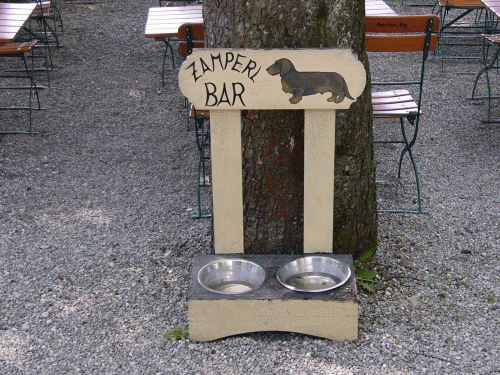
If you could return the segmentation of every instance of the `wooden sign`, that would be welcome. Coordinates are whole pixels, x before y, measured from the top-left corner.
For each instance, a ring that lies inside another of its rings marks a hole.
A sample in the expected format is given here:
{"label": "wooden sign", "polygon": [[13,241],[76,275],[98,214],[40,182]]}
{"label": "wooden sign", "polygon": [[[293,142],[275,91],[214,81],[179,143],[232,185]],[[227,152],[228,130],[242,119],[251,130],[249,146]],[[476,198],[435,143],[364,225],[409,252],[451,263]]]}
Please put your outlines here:
{"label": "wooden sign", "polygon": [[304,253],[331,253],[333,240],[334,159],[335,151],[335,110],[346,109],[363,93],[366,81],[366,73],[362,64],[351,51],[342,49],[322,50],[260,50],[238,49],[202,49],[194,51],[182,64],[179,74],[179,83],[181,91],[197,108],[210,110],[210,125],[214,234],[214,245],[216,254],[243,253],[243,207],[241,141],[241,110],[304,109],[304,143]]}
{"label": "wooden sign", "polygon": [[179,83],[182,93],[199,109],[215,110],[238,109],[347,109],[363,91],[366,81],[366,75],[363,65],[350,50],[340,49],[316,50],[260,50],[238,49],[200,49],[194,51],[183,63],[179,72]]}

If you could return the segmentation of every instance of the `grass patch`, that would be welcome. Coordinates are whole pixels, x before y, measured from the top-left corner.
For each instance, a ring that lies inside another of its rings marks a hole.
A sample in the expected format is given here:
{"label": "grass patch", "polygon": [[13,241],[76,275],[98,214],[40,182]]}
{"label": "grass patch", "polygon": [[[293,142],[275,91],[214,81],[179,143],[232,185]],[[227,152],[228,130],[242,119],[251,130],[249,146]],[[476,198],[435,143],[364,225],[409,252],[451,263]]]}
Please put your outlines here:
{"label": "grass patch", "polygon": [[364,252],[360,256],[354,263],[356,271],[356,280],[358,289],[362,289],[367,292],[372,293],[378,291],[377,278],[378,272],[370,268],[368,264],[373,258],[375,254],[375,247],[369,248]]}
{"label": "grass patch", "polygon": [[497,295],[496,297],[495,293],[489,293],[483,296],[483,300],[489,303],[495,302],[497,299]]}
{"label": "grass patch", "polygon": [[188,329],[184,327],[179,326],[169,331],[165,332],[164,337],[165,339],[170,340],[177,340],[175,341],[185,340],[189,338],[189,331]]}

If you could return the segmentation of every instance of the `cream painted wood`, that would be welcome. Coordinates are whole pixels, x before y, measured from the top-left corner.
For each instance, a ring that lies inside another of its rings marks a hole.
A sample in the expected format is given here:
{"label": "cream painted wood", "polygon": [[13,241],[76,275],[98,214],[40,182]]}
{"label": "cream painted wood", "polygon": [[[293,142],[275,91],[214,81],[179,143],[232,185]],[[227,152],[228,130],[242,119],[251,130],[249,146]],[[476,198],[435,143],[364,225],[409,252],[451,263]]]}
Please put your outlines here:
{"label": "cream painted wood", "polygon": [[335,142],[335,110],[305,110],[304,115],[304,158],[304,253],[331,253],[333,241],[334,176]]}
{"label": "cream painted wood", "polygon": [[[179,85],[182,92],[198,109],[261,109],[348,109],[358,96],[363,92],[366,80],[366,73],[363,65],[351,51],[346,49],[294,50],[208,49],[198,49],[185,59],[179,71]],[[290,71],[290,63],[294,70]],[[283,59],[289,60],[287,64]]]}
{"label": "cream painted wood", "polygon": [[240,109],[305,109],[304,232],[304,253],[332,252],[333,235],[335,126],[335,109],[348,109],[363,91],[366,83],[366,73],[362,64],[350,50],[340,49],[309,50],[201,49],[193,52],[183,63],[179,72],[179,85],[182,92],[197,108],[210,110],[213,193],[214,231],[215,253],[244,253],[243,234],[243,213]]}
{"label": "cream painted wood", "polygon": [[339,341],[354,340],[358,339],[358,306],[356,302],[350,301],[294,299],[286,300],[280,299],[276,300],[189,300],[189,330],[190,340],[203,341],[213,340],[232,335],[262,331],[281,331],[302,333]]}
{"label": "cream painted wood", "polygon": [[216,254],[243,253],[243,204],[242,181],[241,134],[241,116],[240,111],[214,110],[210,112],[212,182],[213,202],[214,230],[214,245]]}

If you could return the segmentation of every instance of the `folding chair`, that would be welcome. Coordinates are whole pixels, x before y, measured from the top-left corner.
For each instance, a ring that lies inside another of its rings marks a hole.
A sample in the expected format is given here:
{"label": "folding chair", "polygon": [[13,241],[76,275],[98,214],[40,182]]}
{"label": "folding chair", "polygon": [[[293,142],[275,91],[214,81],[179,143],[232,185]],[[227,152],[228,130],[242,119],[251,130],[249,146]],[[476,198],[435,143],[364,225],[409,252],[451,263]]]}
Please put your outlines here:
{"label": "folding chair", "polygon": [[[31,52],[37,42],[33,41],[30,42],[16,42],[0,45],[0,55],[3,63],[6,58],[19,58],[22,62],[24,69],[24,74],[20,74],[16,71],[8,69],[3,71],[1,75],[3,81],[6,85],[0,87],[1,91],[28,91],[27,104],[21,105],[0,106],[0,110],[17,111],[28,111],[28,123],[25,130],[20,128],[8,130],[4,129],[0,129],[0,134],[32,134],[32,122],[33,96],[35,96],[38,105],[38,109],[41,109],[37,86],[34,77],[33,71],[27,61],[26,55]],[[20,80],[28,80],[28,85],[24,85],[17,83]]]}
{"label": "folding chair", "polygon": [[[199,154],[197,180],[197,197],[198,213],[193,218],[207,218],[212,217],[210,213],[202,208],[202,188],[210,187],[210,132],[209,111],[203,110],[197,110],[194,106],[189,104],[185,98],[185,105],[187,109],[187,129],[189,132],[189,121],[193,118],[197,145]],[[205,39],[204,26],[202,23],[185,23],[179,29],[179,54],[184,58],[191,54],[194,48],[205,48]]]}
{"label": "folding chair", "polygon": [[[409,72],[409,79],[400,79],[382,82],[372,81],[372,86],[384,86],[389,91],[372,91],[373,119],[399,119],[401,133],[398,139],[383,140],[375,141],[375,143],[392,144],[402,144],[402,148],[399,158],[397,178],[401,178],[401,168],[405,154],[410,158],[416,183],[417,205],[416,209],[412,208],[379,209],[379,212],[423,213],[422,208],[420,184],[416,161],[413,152],[413,148],[416,142],[421,114],[422,94],[424,78],[425,65],[430,51],[436,50],[438,43],[439,18],[435,15],[417,15],[413,16],[406,16],[366,17],[365,22],[367,49],[371,54],[376,52],[397,54],[396,57],[403,53],[421,53],[422,59],[419,71]],[[408,134],[409,129],[413,132]]]}

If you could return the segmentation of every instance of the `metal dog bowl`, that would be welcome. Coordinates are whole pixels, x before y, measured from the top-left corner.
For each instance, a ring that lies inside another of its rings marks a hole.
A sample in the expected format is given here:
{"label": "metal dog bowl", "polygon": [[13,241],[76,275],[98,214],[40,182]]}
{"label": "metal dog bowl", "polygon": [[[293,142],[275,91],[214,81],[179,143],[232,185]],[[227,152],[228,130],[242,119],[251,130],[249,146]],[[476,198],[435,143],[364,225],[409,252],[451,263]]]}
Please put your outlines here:
{"label": "metal dog bowl", "polygon": [[290,262],[284,265],[278,270],[277,277],[279,282],[285,287],[295,291],[306,292],[322,292],[336,288],[348,281],[351,275],[351,270],[345,263],[326,256],[307,256]]}
{"label": "metal dog bowl", "polygon": [[254,262],[242,259],[220,259],[211,262],[202,267],[198,274],[198,282],[206,289],[213,292],[223,294],[240,294],[252,291],[261,286],[265,279],[265,272],[263,268]]}

